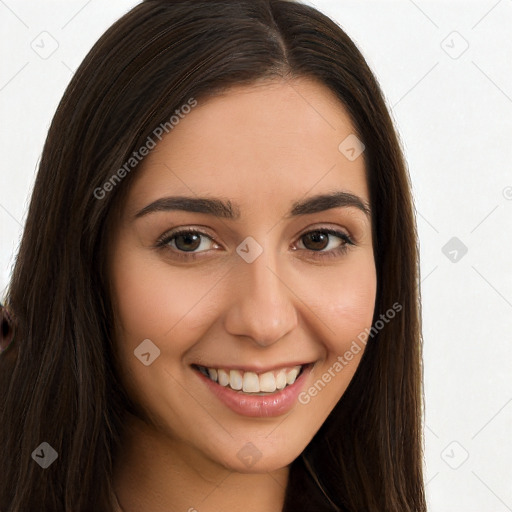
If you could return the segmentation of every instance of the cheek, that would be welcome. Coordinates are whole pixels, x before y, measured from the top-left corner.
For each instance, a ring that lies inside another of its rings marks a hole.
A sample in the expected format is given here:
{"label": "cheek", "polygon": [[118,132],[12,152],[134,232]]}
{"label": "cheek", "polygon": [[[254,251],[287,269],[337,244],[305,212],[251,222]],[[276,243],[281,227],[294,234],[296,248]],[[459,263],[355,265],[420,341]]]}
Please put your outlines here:
{"label": "cheek", "polygon": [[373,316],[376,291],[376,281],[372,275],[363,275],[359,274],[358,276],[352,275],[343,281],[340,289],[334,290],[331,296],[326,298],[326,305],[325,309],[334,330],[340,333],[349,332],[355,335],[354,330],[361,330],[371,325]]}
{"label": "cheek", "polygon": [[370,328],[373,318],[376,293],[376,272],[373,258],[369,255],[358,259],[352,264],[341,267],[334,272],[327,273],[316,282],[321,284],[321,289],[315,285],[314,294],[317,298],[311,300],[317,315],[324,325],[323,331],[323,341],[328,351],[337,354],[345,352],[350,345],[366,328]]}
{"label": "cheek", "polygon": [[312,370],[310,385],[299,396],[299,403],[304,405],[304,424],[312,425],[312,434],[319,427],[344,393],[357,370],[366,346],[366,333],[371,327],[373,318],[376,293],[376,274],[373,256],[368,255],[344,266],[316,281],[316,286],[311,288],[313,294],[320,298],[315,301],[313,310],[317,317],[311,327],[316,330],[316,337],[321,339],[324,351],[320,364]]}
{"label": "cheek", "polygon": [[173,344],[176,349],[188,342],[180,336],[176,338],[173,333],[178,332],[182,333],[186,324],[186,331],[193,334],[198,318],[205,318],[208,301],[204,296],[215,284],[218,277],[206,274],[199,276],[182,268],[170,269],[169,265],[140,255],[135,253],[126,255],[117,264],[113,272],[114,293],[116,298],[117,308],[116,314],[120,324],[123,338],[127,338],[135,343],[147,338],[158,340],[162,340],[169,336],[173,337]]}

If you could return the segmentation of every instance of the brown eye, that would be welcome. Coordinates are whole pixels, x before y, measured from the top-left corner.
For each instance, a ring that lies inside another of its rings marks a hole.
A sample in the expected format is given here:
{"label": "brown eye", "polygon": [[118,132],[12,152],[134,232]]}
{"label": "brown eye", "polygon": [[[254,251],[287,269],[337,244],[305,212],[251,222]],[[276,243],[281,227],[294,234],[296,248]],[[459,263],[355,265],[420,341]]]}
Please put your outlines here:
{"label": "brown eye", "polygon": [[329,242],[329,235],[326,233],[318,231],[314,231],[307,234],[303,236],[304,244],[307,250],[322,250],[326,248]]}
{"label": "brown eye", "polygon": [[216,245],[212,237],[200,231],[196,231],[195,229],[187,229],[166,234],[162,238],[157,241],[157,247],[166,248],[178,255],[186,255],[192,257],[200,253],[206,252],[211,249]]}
{"label": "brown eye", "polygon": [[304,234],[300,238],[300,249],[304,250],[309,253],[312,257],[317,258],[333,257],[340,256],[346,252],[350,246],[356,245],[346,233],[331,229],[317,229]]}
{"label": "brown eye", "polygon": [[201,242],[201,235],[192,232],[190,233],[180,234],[176,236],[176,234],[173,238],[175,241],[176,248],[183,251],[194,251],[200,246]]}

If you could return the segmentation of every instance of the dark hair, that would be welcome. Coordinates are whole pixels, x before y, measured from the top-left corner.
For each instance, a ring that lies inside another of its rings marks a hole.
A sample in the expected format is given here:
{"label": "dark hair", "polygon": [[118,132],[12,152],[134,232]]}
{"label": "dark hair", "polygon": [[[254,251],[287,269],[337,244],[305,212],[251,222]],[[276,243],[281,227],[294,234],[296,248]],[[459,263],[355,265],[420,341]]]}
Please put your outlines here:
{"label": "dark hair", "polygon": [[[0,511],[111,511],[112,469],[122,431],[124,412],[132,407],[119,381],[113,349],[114,318],[105,264],[112,217],[136,173],[135,169],[99,200],[94,193],[115,174],[156,128],[192,97],[199,101],[235,86],[273,78],[309,77],[326,85],[346,108],[363,143],[371,206],[377,286],[374,321],[396,302],[403,310],[369,341],[358,369],[344,395],[302,454],[292,463],[283,511],[310,511],[421,512],[426,510],[423,481],[421,336],[417,239],[409,179],[398,139],[377,82],[357,47],[337,24],[310,6],[284,0],[145,0],[121,18],[96,43],[71,80],[49,129],[7,298],[16,321],[16,340],[0,359]],[[58,452],[58,462],[42,472],[30,455],[44,441]]]}

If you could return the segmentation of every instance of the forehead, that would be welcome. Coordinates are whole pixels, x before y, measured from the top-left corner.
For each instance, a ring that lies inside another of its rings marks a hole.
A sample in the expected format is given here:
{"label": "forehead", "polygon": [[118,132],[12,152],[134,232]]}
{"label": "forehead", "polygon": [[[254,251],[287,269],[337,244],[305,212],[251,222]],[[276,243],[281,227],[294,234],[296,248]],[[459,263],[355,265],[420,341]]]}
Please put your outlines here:
{"label": "forehead", "polygon": [[248,86],[236,86],[217,96],[198,101],[197,105],[188,113],[182,115],[179,121],[148,155],[139,167],[129,195],[129,203],[154,200],[165,194],[208,195],[230,197],[247,209],[289,203],[309,193],[313,194],[342,189],[368,200],[364,159],[364,154],[354,160],[348,159],[340,148],[340,143],[354,134],[355,129],[344,106],[326,86],[308,79],[294,79],[259,83]]}

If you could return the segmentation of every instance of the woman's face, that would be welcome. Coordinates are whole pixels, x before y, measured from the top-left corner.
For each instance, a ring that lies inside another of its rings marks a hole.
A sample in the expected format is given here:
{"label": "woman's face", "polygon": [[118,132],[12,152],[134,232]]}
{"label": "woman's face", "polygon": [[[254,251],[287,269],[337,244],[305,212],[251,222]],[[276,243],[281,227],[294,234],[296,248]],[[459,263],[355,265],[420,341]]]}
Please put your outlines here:
{"label": "woman's face", "polygon": [[288,465],[302,452],[344,393],[361,359],[365,345],[353,343],[364,329],[371,327],[376,291],[376,277],[364,161],[353,138],[354,128],[345,109],[327,88],[313,81],[294,79],[233,88],[227,93],[196,104],[147,156],[136,172],[110,250],[110,271],[118,328],[116,339],[123,381],[130,396],[143,412],[149,426],[173,446],[213,462],[240,472],[266,472]]}

